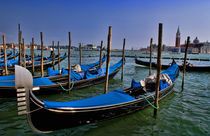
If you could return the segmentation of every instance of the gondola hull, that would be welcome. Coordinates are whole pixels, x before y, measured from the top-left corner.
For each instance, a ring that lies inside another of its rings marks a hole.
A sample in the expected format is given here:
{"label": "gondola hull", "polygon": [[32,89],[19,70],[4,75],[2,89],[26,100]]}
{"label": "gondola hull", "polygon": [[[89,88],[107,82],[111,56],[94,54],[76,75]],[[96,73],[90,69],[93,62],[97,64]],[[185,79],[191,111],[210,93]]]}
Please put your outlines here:
{"label": "gondola hull", "polygon": [[[143,98],[140,98],[130,102],[121,104],[97,108],[77,109],[68,109],[64,110],[56,109],[45,109],[42,102],[38,100],[30,93],[30,97],[29,101],[30,105],[30,111],[37,110],[36,112],[33,112],[27,115],[29,123],[34,130],[43,133],[54,131],[59,129],[70,128],[78,126],[87,124],[101,121],[111,119],[132,113],[143,109],[149,106],[148,102]],[[160,92],[160,96],[159,98],[160,100],[172,92],[173,84]],[[152,96],[148,96],[147,99],[152,103],[154,103]]]}
{"label": "gondola hull", "polygon": [[[186,69],[188,71],[203,72],[210,72],[210,66],[188,66],[187,64]],[[135,63],[140,65],[147,66],[149,67],[150,65],[150,63],[145,61],[140,60],[136,58],[135,59]],[[169,65],[161,65],[162,70],[163,69],[166,69],[171,66]],[[157,66],[157,64],[153,62],[152,63],[152,67],[156,68]],[[182,70],[183,70],[183,66],[181,65],[179,65],[179,69]]]}
{"label": "gondola hull", "polygon": [[[60,92],[67,92],[62,88],[68,88],[68,75],[59,75],[61,76],[47,77],[53,82],[58,84],[50,85],[39,86],[40,89],[33,92],[37,95],[52,94]],[[80,81],[74,81],[72,90],[80,89],[83,88],[98,84],[105,82],[106,76],[105,78],[105,74],[104,76],[100,76],[95,78],[79,80]],[[0,97],[15,97],[16,95],[16,91],[15,87],[0,86]],[[114,71],[109,75],[109,79],[112,79],[118,72],[121,68],[120,66],[119,68]]]}

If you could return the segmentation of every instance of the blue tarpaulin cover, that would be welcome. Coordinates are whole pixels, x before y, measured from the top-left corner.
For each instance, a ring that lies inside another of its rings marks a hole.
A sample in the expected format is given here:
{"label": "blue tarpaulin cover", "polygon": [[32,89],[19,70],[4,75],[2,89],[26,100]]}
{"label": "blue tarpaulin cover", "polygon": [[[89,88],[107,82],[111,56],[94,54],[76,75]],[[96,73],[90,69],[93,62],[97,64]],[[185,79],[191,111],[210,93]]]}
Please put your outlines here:
{"label": "blue tarpaulin cover", "polygon": [[75,101],[65,102],[59,102],[47,101],[43,101],[44,103],[45,108],[63,108],[67,107],[72,108],[81,108],[90,107],[103,106],[117,104],[127,102],[134,100],[136,99],[134,98],[123,91],[119,89],[118,89],[116,90],[115,90],[106,94],[101,95],[90,98]]}
{"label": "blue tarpaulin cover", "polygon": [[[99,65],[100,61],[98,61],[96,62],[91,64],[81,65],[81,69],[84,71],[85,71],[94,67],[97,65]],[[106,59],[106,57],[103,57],[102,60],[103,63]]]}
{"label": "blue tarpaulin cover", "polygon": [[[98,65],[100,62],[101,61],[97,61],[97,62],[91,64],[83,65],[80,66],[83,71],[88,71],[86,70],[91,69]],[[55,76],[56,73],[56,75],[59,74],[57,70],[55,70],[53,71],[52,69],[48,68],[47,72],[48,76]],[[67,70],[63,68],[62,67],[61,75],[63,75],[68,74],[68,70]],[[78,77],[74,78],[76,77],[71,78],[75,81],[77,81],[79,78],[79,80],[82,78]],[[84,73],[80,72],[82,73],[79,73],[79,77],[80,75],[83,79],[84,77]],[[103,57],[102,60],[102,62],[104,62],[106,58],[107,57]],[[74,75],[75,73],[74,71],[74,73],[72,72]]]}
{"label": "blue tarpaulin cover", "polygon": [[[86,71],[85,75],[86,79],[89,79],[97,77],[102,76],[106,74],[106,67],[104,68],[99,69],[92,71]],[[122,60],[117,63],[109,67],[109,74],[110,74],[122,66]]]}
{"label": "blue tarpaulin cover", "polygon": [[172,82],[174,82],[176,78],[178,71],[178,65],[176,64],[171,65],[168,69],[167,69],[160,74],[164,74],[164,73],[168,75],[170,78]]}
{"label": "blue tarpaulin cover", "polygon": [[[72,70],[71,71],[71,76],[70,74],[71,78],[71,81],[77,81],[82,79],[85,77],[81,76],[84,74],[81,74],[77,73]],[[65,75],[68,74],[68,70],[67,70],[63,68],[62,69],[61,75]],[[84,73],[83,71],[82,73]]]}
{"label": "blue tarpaulin cover", "polygon": [[45,77],[40,77],[42,78],[37,78],[33,79],[33,86],[42,86],[49,85],[53,85],[56,84],[52,82],[52,81]]}
{"label": "blue tarpaulin cover", "polygon": [[53,69],[49,67],[47,70],[47,75],[50,76],[57,76],[55,75],[60,74],[60,70],[53,70]]}
{"label": "blue tarpaulin cover", "polygon": [[[53,85],[56,84],[52,82],[52,81],[45,77],[41,77],[43,78],[37,78],[33,79],[33,86],[42,86],[49,85]],[[0,81],[0,86],[15,87],[15,80],[11,81],[7,80],[3,80],[5,81]],[[14,76],[13,74],[11,77],[11,79],[13,75]]]}
{"label": "blue tarpaulin cover", "polygon": [[[160,74],[167,74],[170,78],[172,82],[174,82],[176,78],[178,70],[178,65],[176,64],[171,65],[168,69],[167,69]],[[131,86],[132,88],[136,88],[141,86],[141,85],[140,81],[136,81],[133,79],[132,78]],[[160,81],[160,90],[162,90],[169,86],[169,85],[166,81],[165,83],[162,81]]]}
{"label": "blue tarpaulin cover", "polygon": [[0,76],[0,81],[4,81],[8,80],[12,81],[10,80],[15,80],[15,75],[9,75],[7,76]]}

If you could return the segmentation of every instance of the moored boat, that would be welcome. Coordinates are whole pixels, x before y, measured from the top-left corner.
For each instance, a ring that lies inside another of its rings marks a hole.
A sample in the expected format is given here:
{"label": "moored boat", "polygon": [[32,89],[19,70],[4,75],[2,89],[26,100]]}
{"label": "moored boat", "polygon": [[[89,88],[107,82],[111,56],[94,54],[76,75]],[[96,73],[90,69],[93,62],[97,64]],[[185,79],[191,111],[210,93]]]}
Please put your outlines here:
{"label": "moored boat", "polygon": [[[65,88],[69,87],[68,86],[68,71],[64,70],[66,71],[63,72],[67,74],[57,76],[47,77],[33,78],[33,85],[34,87],[38,87],[41,89],[34,92],[37,94],[46,94],[55,93],[63,91],[63,92],[68,91],[70,90]],[[106,68],[98,68],[100,69],[96,69],[84,71],[80,73],[77,73],[72,70],[71,71],[71,81],[72,86],[71,89],[74,90],[81,88],[87,87],[101,83],[105,81],[105,74]],[[0,97],[14,97],[16,94],[15,86],[15,82],[14,79],[16,79],[16,74],[15,76],[10,75],[10,76],[0,78]],[[114,77],[120,69],[122,66],[122,60],[119,61],[119,62],[111,66],[110,67],[109,75],[110,79]]]}
{"label": "moored boat", "polygon": [[[201,72],[210,72],[210,66],[198,66],[188,63],[188,65],[186,65],[186,71],[190,71]],[[142,59],[135,58],[135,63],[141,65],[146,66],[150,66],[150,62],[141,60]],[[170,64],[167,65],[163,65],[162,63],[161,67],[162,69],[166,69],[171,66],[170,65]],[[153,62],[152,63],[152,67],[155,67],[156,69],[157,65],[157,64]],[[180,70],[183,70],[183,65],[179,65]]]}
{"label": "moored boat", "polygon": [[[16,72],[17,71],[15,83],[17,90],[19,115],[26,114],[27,116],[28,122],[32,129],[37,132],[44,133],[52,132],[52,131],[65,128],[69,128],[96,122],[114,118],[135,112],[140,110],[148,106],[154,102],[155,89],[150,86],[146,86],[151,83],[148,78],[144,80],[146,84],[145,86],[139,82],[132,81],[132,84],[130,88],[123,90],[118,89],[110,92],[106,94],[101,95],[90,98],[74,101],[64,102],[57,102],[41,100],[34,95],[33,91],[33,79],[29,71],[21,67],[17,66]],[[179,69],[177,64],[172,64],[169,68],[160,74],[165,76],[168,78],[162,78],[160,83],[160,87],[159,98],[160,100],[172,92],[172,89],[174,85],[179,73]],[[27,79],[27,81],[19,80],[19,76],[24,72]],[[152,78],[149,79],[153,80]]]}

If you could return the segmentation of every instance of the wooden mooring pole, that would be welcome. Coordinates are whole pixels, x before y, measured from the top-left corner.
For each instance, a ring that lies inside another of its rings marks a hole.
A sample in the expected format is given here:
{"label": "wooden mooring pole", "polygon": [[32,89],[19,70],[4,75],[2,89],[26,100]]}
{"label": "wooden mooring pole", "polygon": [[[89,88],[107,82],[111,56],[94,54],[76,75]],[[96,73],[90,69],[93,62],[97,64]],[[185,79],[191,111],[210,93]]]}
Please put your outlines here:
{"label": "wooden mooring pole", "polygon": [[110,63],[111,49],[111,44],[112,32],[112,28],[113,27],[109,26],[108,38],[107,47],[107,54],[106,69],[106,79],[104,93],[106,94],[108,92],[108,88],[109,76],[109,67]]}
{"label": "wooden mooring pole", "polygon": [[[70,61],[71,53],[71,32],[69,32],[69,43],[68,56],[68,87],[70,90],[71,86],[71,59]],[[69,90],[69,92],[70,92],[70,91]]]}
{"label": "wooden mooring pole", "polygon": [[6,48],[7,48],[5,39],[5,35],[3,35],[3,43],[4,53],[4,57],[5,71],[5,75],[9,74],[8,73],[7,66],[7,53]]}
{"label": "wooden mooring pole", "polygon": [[32,74],[34,75],[35,70],[34,67],[34,38],[32,38],[32,48],[31,46],[32,50],[32,54],[31,56],[32,62]]}
{"label": "wooden mooring pole", "polygon": [[20,65],[21,67],[22,61],[22,56],[21,49],[22,51],[21,42],[22,36],[22,32],[20,30],[19,35],[19,58],[18,65]]}
{"label": "wooden mooring pole", "polygon": [[100,51],[99,62],[99,66],[101,69],[102,63],[102,56],[103,44],[103,39],[101,42]]}
{"label": "wooden mooring pole", "polygon": [[52,41],[53,47],[52,46],[53,50],[52,56],[53,58],[53,70],[55,70],[55,52],[54,47],[55,49],[54,45],[54,41]]}
{"label": "wooden mooring pole", "polygon": [[23,62],[24,60],[23,64],[24,68],[26,68],[26,64],[25,53],[25,48],[24,37],[22,40],[22,47],[23,51],[22,49],[23,55]]}
{"label": "wooden mooring pole", "polygon": [[151,37],[150,42],[150,62],[149,71],[149,75],[153,74],[152,73],[152,45],[153,39]]}
{"label": "wooden mooring pole", "polygon": [[3,56],[1,54],[1,50],[2,50],[0,46],[0,56]]}
{"label": "wooden mooring pole", "polygon": [[123,41],[123,45],[122,56],[122,68],[121,77],[121,81],[123,81],[124,70],[124,66],[125,56],[125,43],[126,39],[124,37]]}
{"label": "wooden mooring pole", "polygon": [[58,40],[58,70],[62,69],[60,67],[60,42]]}
{"label": "wooden mooring pole", "polygon": [[161,63],[161,52],[162,48],[161,50],[162,46],[162,23],[159,24],[158,40],[158,47],[157,62],[157,76],[156,80],[155,95],[155,107],[158,107],[154,109],[154,115],[155,119],[157,116],[157,112],[158,112],[157,108],[159,107],[158,100],[159,102],[159,93],[160,83],[160,79]]}
{"label": "wooden mooring pole", "polygon": [[15,46],[15,44],[12,44],[13,50],[13,55],[14,61],[16,59]]}
{"label": "wooden mooring pole", "polygon": [[40,32],[41,38],[41,77],[44,77],[43,62],[43,45],[44,47],[43,42],[43,32]]}
{"label": "wooden mooring pole", "polygon": [[187,52],[190,41],[190,37],[188,35],[187,39],[187,43],[185,49],[184,63],[183,66],[183,73],[182,86],[182,92],[184,88],[184,82],[186,71],[186,66]]}
{"label": "wooden mooring pole", "polygon": [[82,63],[82,43],[79,44],[80,56],[80,66]]}

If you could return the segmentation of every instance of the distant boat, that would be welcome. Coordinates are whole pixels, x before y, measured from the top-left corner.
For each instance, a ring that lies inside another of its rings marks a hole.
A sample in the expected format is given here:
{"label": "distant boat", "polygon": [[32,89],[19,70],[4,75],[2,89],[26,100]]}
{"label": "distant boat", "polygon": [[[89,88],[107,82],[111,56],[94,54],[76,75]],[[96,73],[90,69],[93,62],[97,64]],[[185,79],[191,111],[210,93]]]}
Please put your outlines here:
{"label": "distant boat", "polygon": [[[194,66],[193,64],[189,64],[189,62],[187,66],[186,64],[186,70],[189,71],[206,72],[210,72],[210,66]],[[135,63],[141,65],[146,66],[150,66],[150,62],[141,60],[136,58],[135,59]],[[162,69],[166,69],[171,66],[170,65],[170,64],[168,65],[161,65]],[[157,67],[157,64],[153,62],[152,63],[152,67]],[[180,70],[183,70],[183,65],[179,65]]]}

